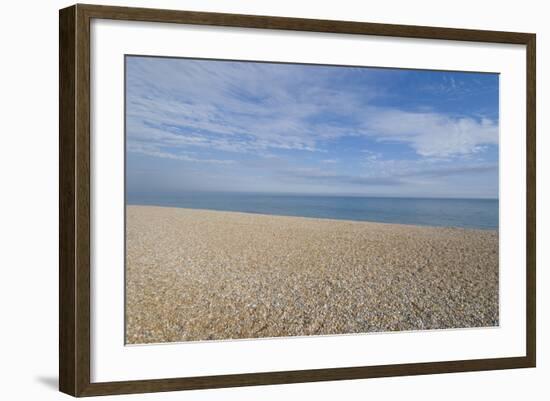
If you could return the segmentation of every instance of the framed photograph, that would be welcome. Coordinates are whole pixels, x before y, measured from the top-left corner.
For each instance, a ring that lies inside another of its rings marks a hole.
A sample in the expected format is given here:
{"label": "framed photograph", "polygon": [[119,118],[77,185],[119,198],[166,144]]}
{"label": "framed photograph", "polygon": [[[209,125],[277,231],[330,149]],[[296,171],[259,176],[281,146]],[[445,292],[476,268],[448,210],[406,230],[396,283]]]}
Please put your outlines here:
{"label": "framed photograph", "polygon": [[536,359],[535,274],[535,34],[86,5],[75,5],[60,12],[60,390],[74,396],[85,396],[534,367]]}

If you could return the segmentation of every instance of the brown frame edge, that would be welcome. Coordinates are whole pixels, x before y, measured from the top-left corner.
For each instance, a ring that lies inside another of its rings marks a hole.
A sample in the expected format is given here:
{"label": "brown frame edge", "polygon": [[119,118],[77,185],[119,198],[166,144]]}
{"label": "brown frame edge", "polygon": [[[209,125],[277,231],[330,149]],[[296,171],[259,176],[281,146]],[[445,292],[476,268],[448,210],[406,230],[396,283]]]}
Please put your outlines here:
{"label": "brown frame edge", "polygon": [[[151,9],[76,4],[59,12],[59,128],[59,275],[59,391],[75,396],[86,396],[167,391],[338,380],[535,367],[536,363],[536,108],[536,34],[505,32],[323,20]],[[91,18],[220,26],[371,35],[416,38],[519,44],[527,46],[527,234],[526,287],[527,291],[526,314],[526,356],[519,357],[324,369],[130,381],[90,383],[90,120],[90,22]]]}

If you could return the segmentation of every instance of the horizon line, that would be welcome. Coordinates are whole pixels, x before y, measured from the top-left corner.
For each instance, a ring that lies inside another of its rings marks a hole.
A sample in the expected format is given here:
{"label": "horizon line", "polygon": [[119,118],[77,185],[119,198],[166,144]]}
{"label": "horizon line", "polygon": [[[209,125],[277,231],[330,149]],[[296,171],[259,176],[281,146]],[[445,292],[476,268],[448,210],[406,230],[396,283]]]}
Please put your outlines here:
{"label": "horizon line", "polygon": [[457,200],[494,200],[498,201],[500,197],[484,197],[450,196],[425,196],[403,195],[374,195],[351,193],[334,194],[332,193],[310,193],[267,191],[235,191],[213,190],[192,190],[188,191],[170,192],[170,191],[155,193],[141,192],[125,191],[125,202],[129,195],[137,196],[141,195],[152,196],[161,196],[163,195],[178,196],[193,194],[220,194],[243,195],[263,195],[286,196],[310,196],[333,197],[349,197],[395,199],[410,199]]}

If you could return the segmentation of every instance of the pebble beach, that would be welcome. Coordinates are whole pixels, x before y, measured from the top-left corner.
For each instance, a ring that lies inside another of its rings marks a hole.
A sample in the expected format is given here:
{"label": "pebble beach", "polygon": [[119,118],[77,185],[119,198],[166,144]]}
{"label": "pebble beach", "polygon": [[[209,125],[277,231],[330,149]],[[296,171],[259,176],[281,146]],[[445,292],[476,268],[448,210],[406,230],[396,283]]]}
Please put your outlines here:
{"label": "pebble beach", "polygon": [[126,342],[130,344],[258,338],[265,337],[324,335],[411,330],[424,330],[498,326],[499,319],[498,231],[378,223],[149,206],[126,206]]}

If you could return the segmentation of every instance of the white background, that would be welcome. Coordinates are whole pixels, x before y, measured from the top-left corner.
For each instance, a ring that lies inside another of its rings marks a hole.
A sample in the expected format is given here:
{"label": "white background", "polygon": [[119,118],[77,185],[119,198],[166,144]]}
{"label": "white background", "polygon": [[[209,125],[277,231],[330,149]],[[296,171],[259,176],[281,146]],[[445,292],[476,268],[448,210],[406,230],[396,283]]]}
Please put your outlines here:
{"label": "white background", "polygon": [[[71,3],[53,0],[45,2],[12,2],[4,9],[1,27],[0,94],[2,101],[0,152],[0,174],[2,194],[0,208],[0,233],[2,278],[0,282],[0,365],[2,381],[0,389],[6,399],[60,399],[66,397],[55,391],[57,376],[57,119],[57,9]],[[546,279],[544,268],[550,261],[547,249],[549,217],[542,205],[549,202],[550,188],[544,172],[550,162],[544,160],[544,150],[550,149],[548,136],[549,120],[542,112],[550,106],[548,98],[549,81],[544,72],[550,70],[549,50],[550,30],[545,18],[544,2],[527,0],[520,3],[465,1],[458,3],[430,1],[387,1],[370,4],[341,0],[337,2],[277,1],[201,1],[120,1],[118,5],[143,6],[319,18],[536,32],[538,36],[538,193],[538,313],[539,319],[538,368],[520,370],[304,384],[118,397],[127,399],[264,400],[287,398],[350,399],[407,397],[428,400],[477,398],[514,399],[544,399],[548,392],[543,377],[550,375],[550,355],[543,337],[549,323],[544,318],[550,297],[542,292]]]}
{"label": "white background", "polygon": [[[96,382],[323,368],[521,356],[525,356],[525,272],[525,249],[516,245],[525,243],[525,46],[405,39],[317,34],[204,27],[99,20],[92,23],[91,85],[92,123],[91,237],[92,315],[92,358],[91,381]],[[359,334],[343,336],[312,336],[301,338],[278,338],[242,341],[195,342],[124,347],[124,220],[124,111],[124,53],[230,59],[280,61],[395,67],[451,69],[500,73],[500,135],[499,150],[501,161],[500,204],[500,275],[500,328]],[[224,35],[224,43],[220,44],[219,35]]]}

